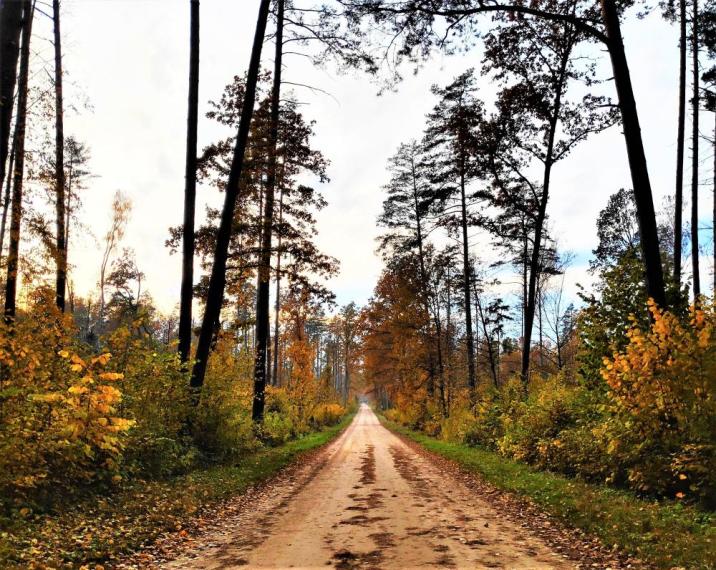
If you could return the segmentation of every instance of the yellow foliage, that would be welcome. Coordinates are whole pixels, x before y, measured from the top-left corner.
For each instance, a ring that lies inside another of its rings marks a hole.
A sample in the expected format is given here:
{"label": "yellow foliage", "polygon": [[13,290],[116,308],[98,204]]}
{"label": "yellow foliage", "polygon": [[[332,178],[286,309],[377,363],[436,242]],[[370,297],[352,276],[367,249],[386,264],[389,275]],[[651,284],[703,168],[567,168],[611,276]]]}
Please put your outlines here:
{"label": "yellow foliage", "polygon": [[629,465],[629,479],[634,486],[642,490],[706,495],[716,490],[716,404],[716,311],[714,305],[691,307],[687,319],[680,319],[674,314],[662,311],[650,300],[649,307],[652,317],[652,327],[645,331],[634,326],[628,332],[629,343],[624,351],[604,360],[602,375],[609,386],[615,415],[621,419],[620,428],[614,430],[609,450]]}
{"label": "yellow foliage", "polygon": [[104,370],[111,360],[108,353],[87,362],[76,352],[73,327],[69,319],[57,312],[51,299],[38,294],[29,309],[32,313],[32,318],[20,318],[12,328],[0,324],[0,370],[2,374],[0,389],[0,486],[31,489],[43,484],[61,486],[74,479],[90,479],[116,468],[124,446],[125,435],[135,423],[116,414],[123,395],[118,389],[105,383],[109,379],[120,380],[121,374]]}

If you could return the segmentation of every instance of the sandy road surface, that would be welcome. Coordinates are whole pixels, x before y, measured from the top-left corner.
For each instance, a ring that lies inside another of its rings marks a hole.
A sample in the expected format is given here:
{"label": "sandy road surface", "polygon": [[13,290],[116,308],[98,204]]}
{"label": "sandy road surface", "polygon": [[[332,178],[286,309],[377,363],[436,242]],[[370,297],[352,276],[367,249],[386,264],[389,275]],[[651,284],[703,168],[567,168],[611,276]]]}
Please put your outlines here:
{"label": "sandy road surface", "polygon": [[236,515],[223,522],[182,558],[166,563],[165,568],[223,569],[234,568],[526,568],[575,568],[525,528],[510,522],[460,481],[445,473],[381,425],[372,411],[364,404],[349,428],[314,461],[308,463],[278,488],[270,487]]}

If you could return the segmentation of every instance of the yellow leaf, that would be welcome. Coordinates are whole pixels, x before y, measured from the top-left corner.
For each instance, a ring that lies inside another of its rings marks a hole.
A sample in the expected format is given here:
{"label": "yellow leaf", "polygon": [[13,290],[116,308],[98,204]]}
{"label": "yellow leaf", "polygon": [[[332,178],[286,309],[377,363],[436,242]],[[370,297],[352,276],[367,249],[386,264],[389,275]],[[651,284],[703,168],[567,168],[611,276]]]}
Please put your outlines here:
{"label": "yellow leaf", "polygon": [[98,363],[103,366],[107,364],[111,357],[111,353],[104,353],[92,359],[92,364]]}
{"label": "yellow leaf", "polygon": [[121,380],[124,378],[124,374],[120,373],[107,372],[105,373],[101,373],[99,376],[100,379],[108,381],[114,381]]}

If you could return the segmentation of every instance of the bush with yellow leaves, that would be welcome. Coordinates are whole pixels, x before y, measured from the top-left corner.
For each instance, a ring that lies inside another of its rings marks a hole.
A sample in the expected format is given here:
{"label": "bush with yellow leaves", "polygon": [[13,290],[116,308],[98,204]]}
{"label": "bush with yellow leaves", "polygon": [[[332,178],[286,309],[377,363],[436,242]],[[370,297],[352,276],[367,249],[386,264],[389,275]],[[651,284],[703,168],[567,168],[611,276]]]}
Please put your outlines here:
{"label": "bush with yellow leaves", "polygon": [[313,375],[311,346],[307,343],[296,343],[289,355],[293,363],[289,387],[268,389],[266,421],[260,428],[251,421],[253,381],[253,350],[237,346],[235,335],[228,331],[220,335],[209,360],[205,384],[195,406],[191,398],[188,369],[179,361],[174,344],[165,344],[153,337],[143,315],[118,327],[98,340],[100,348],[83,342],[71,317],[56,310],[53,290],[40,287],[31,293],[27,304],[11,327],[0,322],[0,491],[4,499],[42,499],[63,490],[76,489],[88,483],[119,481],[124,477],[166,477],[195,467],[202,461],[232,460],[265,445],[278,445],[313,429],[336,423],[346,411],[335,403],[336,395]]}
{"label": "bush with yellow leaves", "polygon": [[118,413],[135,421],[135,426],[128,434],[125,455],[125,462],[129,470],[159,476],[167,476],[191,468],[197,458],[186,431],[187,419],[191,411],[188,370],[182,365],[173,346],[164,345],[147,333],[148,328],[141,318],[134,322],[132,327],[120,326],[104,339],[107,348],[113,356],[114,365],[125,375],[121,385],[123,397],[118,406]]}
{"label": "bush with yellow leaves", "polygon": [[251,417],[251,410],[253,379],[253,354],[247,350],[236,350],[234,339],[229,335],[222,335],[218,339],[208,361],[207,372],[197,408],[194,410],[192,422],[194,439],[205,454],[215,459],[223,459],[235,457],[257,448],[261,444],[256,440]]}
{"label": "bush with yellow leaves", "polygon": [[661,310],[650,300],[649,307],[652,317],[652,325],[646,332],[635,326],[628,331],[629,343],[623,351],[605,360],[601,375],[610,387],[611,414],[609,452],[616,462],[624,466],[629,484],[638,490],[686,497],[715,498],[716,494],[716,308],[713,304],[691,307],[688,319],[680,319],[673,314]]}
{"label": "bush with yellow leaves", "polygon": [[314,427],[330,426],[338,424],[346,412],[345,408],[336,403],[323,403],[316,406],[311,415],[310,422]]}
{"label": "bush with yellow leaves", "polygon": [[73,338],[71,321],[56,310],[46,291],[40,290],[31,296],[29,309],[34,317],[20,319],[13,325],[0,324],[0,487],[5,495],[36,493],[51,486],[56,489],[66,487],[72,483],[110,477],[119,478],[118,469],[126,434],[134,422],[116,413],[122,394],[116,386],[123,378],[123,374],[110,370],[111,355],[107,352],[91,358],[81,357]]}

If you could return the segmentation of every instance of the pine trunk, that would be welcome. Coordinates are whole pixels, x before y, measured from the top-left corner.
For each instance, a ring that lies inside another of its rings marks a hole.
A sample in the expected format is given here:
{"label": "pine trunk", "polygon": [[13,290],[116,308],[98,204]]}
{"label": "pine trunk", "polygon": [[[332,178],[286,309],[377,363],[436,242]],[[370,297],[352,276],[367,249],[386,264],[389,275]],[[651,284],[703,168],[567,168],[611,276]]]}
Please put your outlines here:
{"label": "pine trunk", "polygon": [[636,104],[622,38],[618,12],[614,0],[600,0],[603,21],[608,42],[607,47],[609,51],[612,65],[615,86],[617,91],[624,135],[626,144],[638,220],[642,253],[644,260],[647,295],[662,307],[666,306],[665,286],[659,246],[659,238],[651,188]]}
{"label": "pine trunk", "polygon": [[280,291],[281,275],[281,257],[282,237],[281,228],[283,221],[283,207],[284,193],[282,188],[280,192],[279,209],[279,228],[277,249],[276,282],[275,314],[274,337],[273,368],[273,373],[274,383],[278,386],[280,385],[279,368],[279,318],[281,303]]}
{"label": "pine trunk", "polygon": [[461,197],[461,220],[463,244],[463,283],[464,305],[466,328],[466,341],[468,368],[468,386],[470,390],[470,395],[473,399],[476,386],[476,374],[473,330],[470,287],[470,276],[469,249],[467,223],[467,208],[464,169],[464,164],[461,168],[461,179],[460,183]]}
{"label": "pine trunk", "polygon": [[272,240],[274,209],[274,198],[277,175],[277,155],[282,67],[284,0],[277,0],[277,19],[275,63],[273,77],[268,156],[268,170],[266,182],[264,210],[262,224],[260,256],[258,271],[256,321],[256,342],[254,368],[254,389],[252,411],[252,420],[259,423],[263,421],[265,402],[265,392],[270,320],[269,314]]}
{"label": "pine trunk", "polygon": [[28,91],[30,44],[32,31],[33,9],[30,0],[23,0],[23,19],[22,42],[18,91],[18,109],[16,121],[16,155],[13,179],[13,186],[9,249],[7,263],[6,294],[4,312],[6,323],[12,323],[16,315],[16,302],[20,236],[22,212],[24,166],[25,150],[24,152]]}
{"label": "pine trunk", "polygon": [[698,51],[699,47],[698,38],[698,1],[694,0],[693,9],[692,34],[692,45],[693,85],[692,108],[693,117],[692,124],[692,168],[691,191],[691,247],[693,288],[694,300],[697,301],[701,293],[700,282],[699,255],[698,213],[699,153],[699,123],[700,89]]}
{"label": "pine trunk", "polygon": [[683,187],[685,140],[686,89],[687,39],[687,27],[686,0],[680,0],[679,7],[680,40],[679,47],[679,88],[677,134],[677,149],[676,182],[674,206],[675,210],[674,217],[674,284],[680,290],[682,265],[683,215]]}
{"label": "pine trunk", "polygon": [[[417,185],[415,164],[413,156],[411,156],[411,171],[413,195],[413,203],[416,221],[416,235],[419,259],[421,295],[426,316],[428,320],[429,335],[432,336],[431,315],[427,274],[425,264],[422,223],[419,205]],[[429,398],[432,398],[435,390],[435,364],[433,352],[429,351],[429,373],[427,389]],[[441,359],[439,342],[438,338],[437,355],[440,362]],[[439,363],[439,374],[443,364]]]}
{"label": "pine trunk", "polygon": [[0,5],[0,187],[2,187],[6,176],[10,178],[13,174],[5,170],[10,142],[11,127],[15,88],[17,80],[17,70],[20,48],[20,36],[23,25],[22,18],[23,2],[15,1],[3,1]]}
{"label": "pine trunk", "polygon": [[200,0],[191,0],[189,87],[188,102],[186,154],[185,163],[185,182],[182,261],[182,277],[180,297],[180,310],[178,332],[178,351],[182,362],[187,362],[190,356],[192,331],[193,276],[195,241],[196,170],[197,154],[199,75],[200,25]]}
{"label": "pine trunk", "polygon": [[478,312],[478,316],[482,325],[484,338],[487,347],[490,369],[493,380],[493,383],[496,388],[498,387],[498,376],[497,371],[499,364],[495,358],[493,342],[491,337],[488,332],[484,313],[482,309],[481,302],[477,291],[475,291],[475,295]]}
{"label": "pine trunk", "polygon": [[541,272],[542,241],[551,181],[551,173],[554,161],[554,148],[562,102],[562,93],[565,86],[567,67],[571,50],[565,50],[560,69],[549,128],[545,155],[542,190],[539,200],[538,212],[535,224],[534,237],[529,265],[529,276],[524,321],[523,342],[521,364],[521,378],[526,391],[529,379],[531,352],[531,340],[536,308],[538,282]]}
{"label": "pine trunk", "polygon": [[236,144],[225,192],[225,198],[215,247],[214,260],[207,293],[206,304],[196,352],[196,361],[192,371],[191,386],[196,389],[203,386],[215,323],[219,317],[223,300],[225,284],[225,273],[235,209],[244,162],[244,158],[255,101],[261,54],[269,12],[270,0],[262,0],[260,5],[247,80]]}
{"label": "pine trunk", "polygon": [[55,111],[56,115],[55,150],[55,187],[56,221],[56,305],[61,312],[65,312],[65,301],[67,270],[67,256],[65,222],[65,184],[64,161],[64,128],[62,58],[60,16],[60,9],[59,0],[53,0],[53,20],[55,71]]}
{"label": "pine trunk", "polygon": [[6,231],[7,217],[11,202],[12,177],[12,173],[14,169],[14,165],[16,150],[16,138],[14,135],[11,151],[9,157],[9,163],[8,170],[9,174],[6,178],[3,202],[2,218],[0,224],[0,257],[3,251]]}

